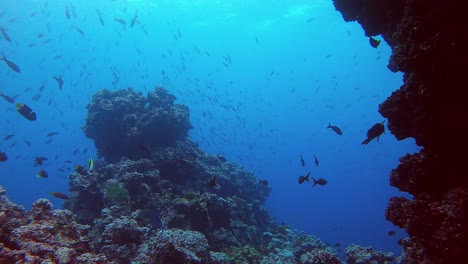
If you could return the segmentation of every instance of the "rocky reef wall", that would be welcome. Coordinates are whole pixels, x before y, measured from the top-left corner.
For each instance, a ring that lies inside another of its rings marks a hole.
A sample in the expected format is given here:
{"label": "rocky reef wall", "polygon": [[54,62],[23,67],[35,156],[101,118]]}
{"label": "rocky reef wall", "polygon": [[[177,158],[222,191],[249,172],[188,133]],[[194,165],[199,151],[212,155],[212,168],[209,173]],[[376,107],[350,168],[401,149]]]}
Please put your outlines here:
{"label": "rocky reef wall", "polygon": [[388,129],[400,140],[410,137],[415,139],[417,144],[424,147],[420,152],[402,157],[399,166],[392,171],[390,178],[391,185],[411,194],[414,198],[395,197],[391,199],[386,212],[386,217],[396,225],[405,228],[411,238],[400,241],[405,253],[404,263],[468,263],[468,232],[468,183],[467,170],[464,162],[468,161],[468,138],[465,134],[468,129],[468,111],[466,81],[468,54],[468,29],[463,22],[468,10],[468,1],[418,0],[405,1],[381,0],[333,0],[336,9],[341,12],[345,21],[358,21],[365,30],[366,36],[381,35],[392,48],[392,55],[388,66],[390,70],[404,72],[404,84],[379,106],[379,112],[388,119]]}

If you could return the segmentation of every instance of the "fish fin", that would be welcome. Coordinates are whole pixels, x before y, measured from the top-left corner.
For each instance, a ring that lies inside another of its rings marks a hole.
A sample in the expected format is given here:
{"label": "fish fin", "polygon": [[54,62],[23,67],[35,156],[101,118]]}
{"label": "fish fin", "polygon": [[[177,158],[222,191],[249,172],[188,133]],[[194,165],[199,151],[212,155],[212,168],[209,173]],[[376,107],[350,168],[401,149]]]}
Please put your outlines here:
{"label": "fish fin", "polygon": [[379,142],[379,140],[380,136],[377,137],[377,142]]}
{"label": "fish fin", "polygon": [[314,181],[313,187],[319,182],[313,178],[312,177],[313,183]]}
{"label": "fish fin", "polygon": [[332,127],[330,121],[329,124],[327,128],[331,128]]}
{"label": "fish fin", "polygon": [[363,145],[367,145],[372,139],[373,138],[368,138],[364,140],[361,144]]}

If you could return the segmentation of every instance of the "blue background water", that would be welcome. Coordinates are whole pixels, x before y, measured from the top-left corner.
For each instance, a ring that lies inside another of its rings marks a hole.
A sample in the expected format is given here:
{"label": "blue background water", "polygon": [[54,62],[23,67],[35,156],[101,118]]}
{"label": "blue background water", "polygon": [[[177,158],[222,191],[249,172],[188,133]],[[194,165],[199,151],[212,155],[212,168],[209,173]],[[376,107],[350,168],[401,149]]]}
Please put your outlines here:
{"label": "blue background water", "polygon": [[[405,235],[401,230],[393,237],[387,237],[388,230],[398,230],[384,219],[384,211],[390,195],[403,195],[389,185],[389,173],[398,163],[398,157],[418,150],[413,140],[397,141],[389,132],[366,146],[360,144],[373,123],[384,121],[377,111],[380,103],[402,84],[402,74],[390,72],[386,67],[391,49],[384,43],[374,50],[357,23],[345,23],[330,1],[168,1],[61,1],[3,0],[0,9],[0,24],[12,39],[12,43],[0,39],[0,51],[22,68],[19,75],[0,61],[1,91],[10,96],[18,95],[17,101],[27,104],[37,112],[38,121],[31,122],[20,116],[13,105],[0,98],[0,107],[2,111],[0,149],[7,152],[9,160],[0,165],[0,184],[4,186],[10,199],[29,208],[32,202],[41,197],[49,197],[59,209],[62,202],[47,193],[54,191],[67,191],[67,169],[78,163],[85,165],[89,156],[96,157],[96,151],[91,140],[87,139],[81,129],[85,122],[86,106],[95,92],[104,88],[112,90],[130,87],[145,93],[162,84],[190,109],[193,127],[190,137],[209,153],[222,155],[269,181],[273,190],[266,204],[277,221],[317,236],[327,242],[348,245],[353,242],[383,250],[399,251],[397,239]],[[314,178],[327,178],[327,186],[297,185],[297,178],[310,171]],[[49,172],[49,179],[39,179],[34,176],[40,168],[32,165],[36,155],[50,157],[42,167]],[[328,122],[341,127],[344,134],[340,137],[327,127]],[[65,85],[60,92],[53,75],[62,75]],[[48,145],[46,134],[52,131],[59,132]],[[136,12],[138,16],[133,29],[129,26]],[[88,153],[73,155],[75,148],[82,152],[88,147]],[[313,164],[314,153],[320,161],[320,167]],[[124,19],[128,25],[122,26],[114,18]],[[307,163],[303,169],[300,163],[301,154]],[[102,14],[104,26],[100,25],[98,11]],[[2,140],[7,134],[16,134],[9,140]],[[113,71],[118,75],[119,81],[115,85]],[[65,16],[67,5],[71,19]],[[79,27],[84,33],[84,38],[75,27]],[[37,101],[32,100],[35,95],[41,95]],[[29,148],[23,140],[32,143]]]}

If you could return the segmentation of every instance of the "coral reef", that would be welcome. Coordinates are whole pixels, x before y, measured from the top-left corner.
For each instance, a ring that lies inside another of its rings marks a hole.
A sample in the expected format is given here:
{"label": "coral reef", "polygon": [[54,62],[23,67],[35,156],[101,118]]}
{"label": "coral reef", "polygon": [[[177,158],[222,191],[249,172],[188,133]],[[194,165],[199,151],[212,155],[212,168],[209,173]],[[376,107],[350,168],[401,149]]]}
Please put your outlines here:
{"label": "coral reef", "polygon": [[189,111],[186,106],[174,104],[175,96],[171,95],[162,87],[156,87],[154,91],[148,93],[147,98],[132,89],[114,91],[104,90],[100,91],[94,95],[92,101],[87,105],[88,113],[86,120],[86,124],[83,129],[87,137],[93,139],[99,155],[104,157],[108,162],[116,162],[122,157],[136,159],[148,156],[151,149],[163,146],[169,146],[174,144],[176,140],[186,139],[191,126],[189,119]]}
{"label": "coral reef", "polygon": [[70,211],[64,210],[52,210],[52,204],[47,200],[41,199],[34,203],[31,210],[26,212],[23,207],[11,203],[6,196],[0,196],[0,262],[5,263],[110,263],[103,254],[96,254],[91,252],[87,235],[90,227],[78,224],[74,220],[74,216]]}
{"label": "coral reef", "polygon": [[[2,195],[0,206],[0,261],[23,263],[128,263],[203,263],[210,264],[245,263],[302,263],[337,264],[341,263],[335,250],[314,237],[291,229],[285,225],[278,225],[270,216],[264,205],[271,188],[267,185],[259,183],[252,173],[223,158],[205,153],[191,140],[179,137],[168,145],[151,145],[143,159],[135,152],[107,156],[106,160],[115,160],[118,156],[119,161],[113,163],[103,160],[96,160],[92,171],[85,173],[73,173],[69,175],[69,197],[64,204],[65,210],[52,211],[51,204],[46,200],[37,201],[30,212],[25,212],[22,208],[12,204]],[[97,93],[93,100],[88,117],[90,132],[102,131],[97,120],[102,117],[109,118],[118,112],[130,116],[144,104],[142,96],[130,90],[115,91],[112,96],[106,91]],[[168,112],[167,120],[179,119],[179,114],[172,110],[174,97],[160,87],[148,97],[148,104],[158,106],[157,112]],[[137,127],[136,131],[144,131],[133,118],[125,118],[119,125],[119,129]],[[130,143],[133,139],[121,130],[117,133]],[[208,183],[215,175],[217,186],[213,187]],[[119,150],[134,151],[129,145]],[[128,106],[128,98],[136,103]],[[101,98],[100,108],[95,105]],[[182,118],[188,117],[188,111]]]}
{"label": "coral reef", "polygon": [[392,263],[395,259],[394,254],[390,252],[387,253],[375,250],[371,247],[365,247],[353,244],[348,247],[345,250],[346,264],[377,264]]}
{"label": "coral reef", "polygon": [[[379,106],[379,112],[388,119],[388,128],[400,140],[410,137],[414,138],[417,144],[425,148],[418,153],[402,157],[400,165],[391,173],[391,184],[396,187],[413,195],[415,199],[393,198],[390,202],[386,214],[387,218],[397,225],[406,229],[411,237],[402,242],[406,252],[405,259],[409,264],[424,261],[432,263],[455,263],[468,262],[468,252],[457,249],[468,248],[468,234],[466,226],[468,213],[464,195],[468,189],[468,178],[462,176],[467,172],[464,163],[468,158],[468,139],[464,134],[468,129],[468,92],[464,87],[468,52],[465,47],[468,40],[468,30],[463,23],[468,6],[468,2],[458,1],[425,1],[421,0],[403,1],[382,0],[378,1],[358,1],[334,0],[335,7],[340,11],[346,21],[358,21],[363,27],[367,36],[381,34],[392,49],[392,56],[388,66],[391,71],[404,71],[404,84]],[[455,216],[447,212],[448,207],[454,212]],[[454,227],[447,227],[449,222]]]}

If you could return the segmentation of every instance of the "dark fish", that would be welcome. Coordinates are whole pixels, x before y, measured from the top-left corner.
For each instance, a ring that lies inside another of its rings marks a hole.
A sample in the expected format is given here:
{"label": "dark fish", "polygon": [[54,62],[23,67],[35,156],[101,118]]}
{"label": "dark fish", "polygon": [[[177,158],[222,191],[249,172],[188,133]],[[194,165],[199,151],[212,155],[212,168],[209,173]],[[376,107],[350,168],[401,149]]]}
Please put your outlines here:
{"label": "dark fish", "polygon": [[318,184],[323,186],[327,184],[327,181],[325,179],[321,178],[320,178],[317,180],[316,180],[313,178],[312,178],[314,182],[313,186],[317,185]]}
{"label": "dark fish", "polygon": [[95,10],[97,11],[99,18],[99,20],[102,26],[104,26],[104,20],[103,22],[102,16],[99,10],[97,9]]}
{"label": "dark fish", "polygon": [[131,21],[130,27],[133,28],[133,26],[134,26],[137,19],[138,18],[137,13],[136,11],[135,14]]}
{"label": "dark fish", "polygon": [[6,32],[4,28],[2,27],[0,27],[0,31],[2,35],[5,40],[11,43],[11,39],[7,33]]}
{"label": "dark fish", "polygon": [[360,144],[367,144],[374,139],[377,138],[377,141],[379,141],[379,137],[385,132],[384,122],[380,123],[377,123],[372,126],[367,132],[367,138]]}
{"label": "dark fish", "polygon": [[307,23],[309,23],[313,21],[314,19],[314,17],[309,18],[306,22]]}
{"label": "dark fish", "polygon": [[83,30],[76,26],[75,27],[75,28],[82,37],[85,37],[85,32],[84,34]]}
{"label": "dark fish", "polygon": [[17,102],[16,107],[18,112],[27,119],[31,121],[35,121],[36,119],[36,114],[31,108],[24,104],[18,103]]}
{"label": "dark fish", "polygon": [[309,179],[310,172],[305,176],[301,176],[298,178],[298,182],[299,184],[303,184],[304,181],[310,182]]}
{"label": "dark fish", "polygon": [[69,10],[67,4],[65,7],[65,14],[67,19],[70,19],[70,15]]}
{"label": "dark fish", "polygon": [[75,171],[81,175],[85,176],[86,174],[87,176],[87,170],[83,167],[80,165],[76,165],[75,167]]}
{"label": "dark fish", "polygon": [[72,161],[70,160],[66,160],[63,162],[68,163],[72,163]]}
{"label": "dark fish", "polygon": [[227,161],[225,157],[220,155],[217,155],[217,158],[222,162],[226,162]]}
{"label": "dark fish", "polygon": [[119,18],[114,18],[116,22],[117,22],[123,25],[123,26],[127,24],[126,23],[123,19]]}
{"label": "dark fish", "polygon": [[396,231],[389,231],[388,234],[388,236],[394,236],[396,233]]}
{"label": "dark fish", "polygon": [[79,149],[75,149],[73,152],[74,155],[76,155],[80,153],[80,150]]}
{"label": "dark fish", "polygon": [[0,60],[1,60],[5,61],[8,66],[13,70],[18,73],[22,72],[21,71],[19,67],[14,63],[13,62],[8,60],[4,54],[2,58],[0,58]]}
{"label": "dark fish", "polygon": [[44,170],[43,169],[39,171],[36,175],[37,178],[48,178],[48,173]]}
{"label": "dark fish", "polygon": [[377,48],[379,45],[381,41],[382,40],[378,40],[374,38],[371,35],[369,38],[370,45],[375,48]]}
{"label": "dark fish", "polygon": [[6,101],[10,103],[14,103],[14,99],[16,98],[11,97],[6,95],[1,92],[0,93],[0,97],[3,97]]}
{"label": "dark fish", "polygon": [[24,139],[24,143],[29,147],[31,146],[31,143],[29,141],[25,140]]}
{"label": "dark fish", "polygon": [[268,186],[268,181],[266,180],[259,180],[259,184],[261,184],[267,186]]}
{"label": "dark fish", "polygon": [[335,243],[336,248],[337,247],[340,247],[342,245],[339,243]]}
{"label": "dark fish", "polygon": [[58,134],[58,132],[49,132],[46,136],[46,137],[50,137]]}
{"label": "dark fish", "polygon": [[10,134],[12,135],[8,135],[4,137],[4,140],[8,140],[15,136],[16,135]]}
{"label": "dark fish", "polygon": [[217,175],[215,175],[211,180],[210,178],[209,186],[214,187],[218,186],[217,185],[216,181]]}
{"label": "dark fish", "polygon": [[341,135],[343,134],[342,131],[339,127],[331,125],[331,123],[328,124],[330,125],[326,128],[331,128],[336,134]]}
{"label": "dark fish", "polygon": [[316,166],[319,166],[319,161],[315,154],[314,153],[314,158]]}
{"label": "dark fish", "polygon": [[69,198],[65,193],[59,192],[50,192],[50,196],[51,195],[54,197],[65,200],[69,199]]}
{"label": "dark fish", "polygon": [[5,152],[1,151],[0,154],[0,162],[3,162],[7,160],[8,158]]}
{"label": "dark fish", "polygon": [[62,90],[64,82],[63,81],[61,76],[56,77],[55,75],[53,78],[55,80],[56,80],[59,86],[59,90]]}
{"label": "dark fish", "polygon": [[305,167],[305,162],[302,156],[302,154],[300,159],[302,167]]}
{"label": "dark fish", "polygon": [[48,160],[48,158],[46,157],[36,157],[34,160],[34,166],[41,165],[44,163],[42,162]]}
{"label": "dark fish", "polygon": [[144,225],[146,225],[151,226],[151,227],[156,229],[164,227],[161,221],[161,215],[160,211],[158,211],[150,209],[143,209],[141,210],[140,210],[136,218],[140,222]]}

